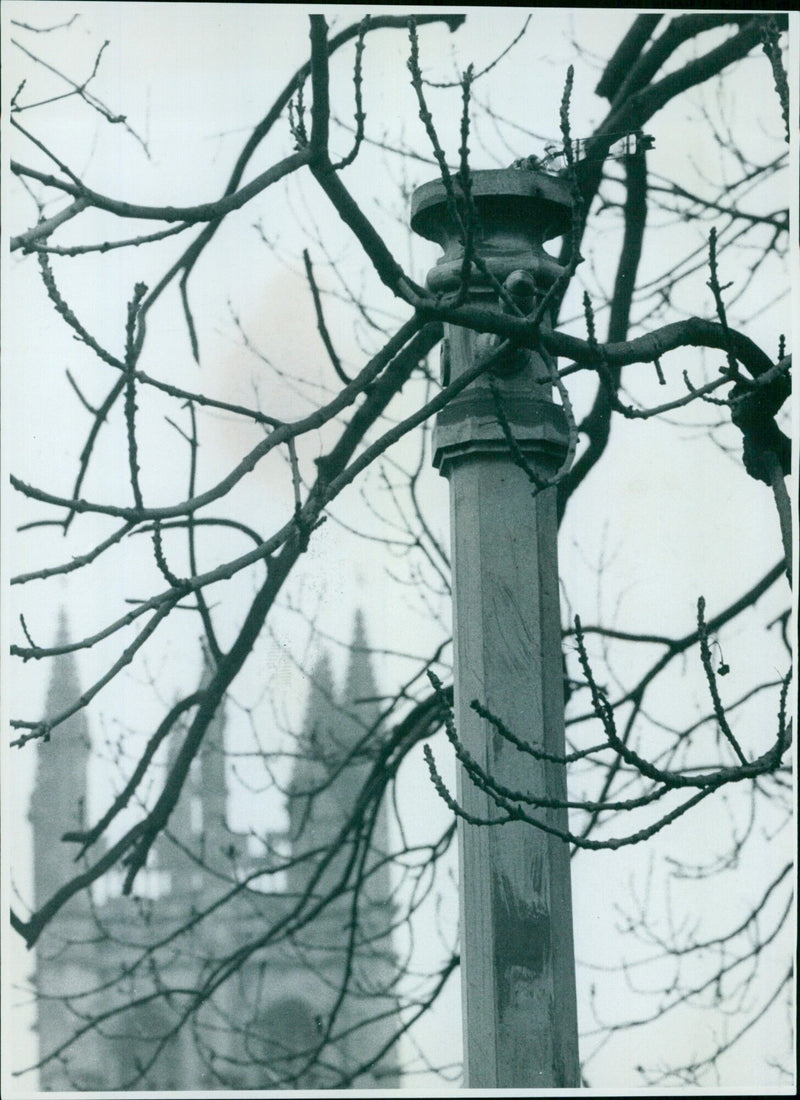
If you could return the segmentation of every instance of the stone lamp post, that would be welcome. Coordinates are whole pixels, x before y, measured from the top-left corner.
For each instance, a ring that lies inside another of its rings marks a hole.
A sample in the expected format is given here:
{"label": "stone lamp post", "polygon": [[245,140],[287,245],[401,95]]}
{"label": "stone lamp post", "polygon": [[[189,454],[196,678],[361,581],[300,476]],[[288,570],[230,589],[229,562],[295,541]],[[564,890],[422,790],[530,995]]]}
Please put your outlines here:
{"label": "stone lamp post", "polygon": [[[455,657],[455,723],[461,742],[484,770],[511,789],[562,801],[566,795],[565,766],[540,760],[517,749],[470,707],[476,699],[520,738],[552,755],[565,753],[555,488],[535,492],[526,474],[513,460],[486,374],[461,391],[438,416],[434,436],[434,462],[450,485]],[[461,949],[466,1085],[472,1088],[567,1088],[579,1085],[569,852],[565,842],[523,822],[478,827],[459,820]],[[544,251],[543,242],[566,232],[571,222],[571,192],[567,181],[540,171],[513,168],[472,173],[472,193],[476,216],[474,249],[492,278],[473,266],[465,303],[504,312],[510,308],[498,293],[496,279],[527,314],[563,269]],[[513,348],[491,369],[509,427],[527,462],[542,476],[553,475],[567,455],[568,431],[563,409],[553,401],[545,351]],[[411,229],[441,246],[444,254],[428,275],[428,287],[435,292],[459,291],[464,247],[448,211],[446,188],[439,179],[417,189],[412,200]],[[498,346],[500,338],[447,324],[443,355],[443,382],[454,379]],[[457,799],[465,811],[482,819],[504,815],[460,768]],[[528,809],[548,825],[566,828],[566,810]]]}

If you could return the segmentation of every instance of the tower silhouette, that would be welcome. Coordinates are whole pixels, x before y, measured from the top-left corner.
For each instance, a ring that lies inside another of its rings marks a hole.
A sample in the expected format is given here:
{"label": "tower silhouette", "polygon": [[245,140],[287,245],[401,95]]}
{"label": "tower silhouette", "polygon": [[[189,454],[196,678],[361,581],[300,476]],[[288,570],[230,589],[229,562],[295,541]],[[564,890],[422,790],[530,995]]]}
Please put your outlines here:
{"label": "tower silhouette", "polygon": [[[37,911],[76,873],[72,847],[60,840],[65,832],[82,829],[86,822],[87,774],[91,745],[85,710],[80,710],[59,725],[51,738],[38,746],[35,779],[28,816],[32,826],[34,872],[33,877],[34,906]],[[69,1036],[75,1019],[64,1007],[62,998],[92,980],[82,964],[81,944],[87,937],[89,910],[87,895],[79,892],[66,903],[53,925],[45,929],[36,946],[35,986],[37,997],[37,1031],[41,1041],[44,1035],[49,1049],[57,1049]],[[46,719],[53,719],[81,695],[75,654],[66,652],[54,658],[46,702]],[[66,1084],[60,1063],[51,1063],[40,1070],[41,1088],[54,1089]],[[76,1084],[89,1088],[96,1079],[93,1052],[87,1049]],[[61,610],[54,646],[65,647],[69,642],[66,615]],[[65,953],[66,945],[75,945],[75,949]]]}
{"label": "tower silhouette", "polygon": [[[308,1087],[397,1087],[400,1077],[395,1049],[384,1050],[400,1026],[395,993],[397,966],[390,934],[392,910],[386,814],[381,806],[367,824],[354,816],[356,796],[374,766],[380,714],[362,616],[357,613],[344,691],[337,694],[327,654],[321,656],[314,671],[287,791],[287,831],[271,835],[267,856],[253,857],[245,838],[228,827],[224,704],[219,707],[164,833],[156,841],[137,897],[76,895],[42,936],[36,947],[37,1030],[42,1057],[68,1042],[87,1017],[121,1007],[102,1029],[91,1029],[40,1069],[42,1089],[154,1089]],[[85,714],[81,710],[40,747],[29,815],[33,830],[35,905],[38,910],[75,871],[71,846],[60,841],[63,833],[84,827],[90,740]],[[192,1026],[176,1027],[182,1007],[210,969],[257,941],[235,971],[196,1012]],[[81,695],[76,665],[71,653],[55,658],[45,717],[52,717]],[[166,748],[167,769],[179,750],[185,730],[176,727]],[[214,920],[196,917],[226,893],[232,893]],[[284,890],[275,890],[275,874],[258,877],[259,868],[274,872],[285,863]],[[275,942],[263,933],[294,921],[292,931]],[[67,644],[68,631],[63,614],[58,626],[58,644]],[[154,966],[136,963],[149,946]],[[165,989],[182,989],[184,998],[159,995]],[[194,918],[193,931],[169,938]]]}
{"label": "tower silhouette", "polygon": [[[38,752],[35,782],[31,797],[29,819],[34,826],[34,904],[37,909],[74,873],[69,847],[59,842],[65,832],[82,828],[85,820],[87,789],[87,770],[90,752],[90,737],[85,712],[81,709],[58,727],[58,731]],[[54,658],[46,705],[46,717],[53,718],[81,695],[75,656],[70,651]],[[61,611],[54,646],[63,647],[69,644],[66,617]]]}

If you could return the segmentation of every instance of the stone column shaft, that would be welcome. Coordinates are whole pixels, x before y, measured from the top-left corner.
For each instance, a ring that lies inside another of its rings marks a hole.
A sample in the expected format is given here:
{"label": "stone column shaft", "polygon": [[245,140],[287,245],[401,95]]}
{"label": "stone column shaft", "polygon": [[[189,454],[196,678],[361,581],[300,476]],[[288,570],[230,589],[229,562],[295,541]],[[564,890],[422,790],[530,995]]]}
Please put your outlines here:
{"label": "stone column shaft", "polygon": [[[449,480],[453,581],[455,673],[454,710],[457,733],[468,753],[489,776],[512,791],[563,801],[566,797],[565,765],[541,761],[518,749],[471,707],[476,699],[520,739],[551,754],[564,754],[563,679],[559,603],[555,488],[537,492],[513,456],[497,413],[496,396],[519,449],[541,477],[554,474],[567,454],[568,435],[564,411],[552,401],[551,366],[542,350],[512,349],[494,368],[493,387],[486,374],[469,385],[439,414],[434,435],[434,463]],[[566,1088],[580,1085],[568,844],[524,822],[478,826],[459,821],[461,949],[466,1085],[471,1088]],[[475,250],[484,265],[473,267],[466,301],[504,312],[511,294],[528,315],[561,271],[541,243],[569,226],[571,196],[565,182],[544,173],[513,170],[472,173]],[[458,290],[462,276],[463,232],[455,225],[441,180],[414,193],[411,227],[442,245],[445,254],[427,278],[430,288],[440,293]],[[498,347],[498,338],[447,325],[443,381],[454,379]],[[465,812],[480,819],[501,820],[507,812],[460,767],[456,797]],[[567,824],[567,810],[526,807],[534,818],[563,830]]]}

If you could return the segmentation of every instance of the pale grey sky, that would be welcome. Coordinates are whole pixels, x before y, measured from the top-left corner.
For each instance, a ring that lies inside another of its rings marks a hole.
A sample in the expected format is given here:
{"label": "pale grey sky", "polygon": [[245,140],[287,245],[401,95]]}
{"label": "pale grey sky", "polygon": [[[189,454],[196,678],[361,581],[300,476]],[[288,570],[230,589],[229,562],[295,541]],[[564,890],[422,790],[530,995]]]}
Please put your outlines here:
{"label": "pale grey sky", "polygon": [[[102,41],[110,40],[93,89],[149,143],[149,159],[130,136],[70,107],[30,114],[39,134],[99,191],[135,201],[187,203],[212,199],[220,192],[239,147],[290,74],[308,56],[304,11],[324,10],[332,30],[381,8],[245,4],[36,3],[7,0],[3,7],[5,88],[10,96],[30,62],[10,40],[32,43],[77,78],[87,74]],[[620,627],[690,630],[699,591],[715,610],[765,571],[764,540],[777,551],[777,522],[768,492],[738,475],[728,456],[713,448],[655,424],[621,422],[615,429],[615,455],[565,523],[560,546],[562,572],[572,608],[596,619],[599,600]],[[193,364],[175,296],[151,315],[147,369],[161,374],[168,359],[178,384],[195,385],[198,368],[210,390],[229,400],[281,402],[281,415],[304,412],[319,392],[304,385],[331,385],[310,312],[296,307],[303,278],[298,256],[315,217],[328,217],[305,181],[280,199],[280,216],[262,202],[235,215],[202,265],[191,291],[201,330],[201,368]],[[33,258],[5,257],[3,469],[57,492],[69,488],[83,422],[63,369],[79,360],[74,341],[44,301]],[[598,68],[632,21],[627,10],[533,9],[528,34],[476,88],[476,99],[518,125],[551,139],[558,136],[558,110],[566,66],[577,65],[571,127],[576,136],[589,132],[605,113],[594,93]],[[361,551],[354,568],[352,538],[330,521],[314,540],[293,597],[307,613],[316,608],[319,628],[346,642],[350,618],[341,605],[363,605],[373,645],[413,651],[428,611],[388,578],[386,559]],[[17,642],[19,609],[36,637],[48,641],[62,599],[77,633],[103,622],[107,599],[136,597],[148,582],[145,572],[120,574],[101,564],[97,573],[4,601],[3,636]],[[69,300],[77,312],[100,317],[98,336],[116,349],[121,346],[124,304],[136,279],[154,280],[179,247],[168,241],[146,257],[136,249],[113,254],[99,263],[74,261]],[[428,155],[408,84],[404,35],[382,33],[369,39],[365,55],[365,107],[389,142],[403,141]],[[578,958],[598,962],[598,940],[619,948],[611,893],[623,892],[644,858],[637,852],[581,856],[575,863],[576,938]],[[501,52],[525,22],[525,9],[476,7],[458,34],[434,27],[421,34],[422,64],[450,79],[471,60],[479,71]],[[697,93],[655,118],[651,173],[677,172],[685,185],[719,169],[714,150],[697,138],[702,110],[720,109]],[[386,203],[382,230],[419,279],[437,256],[434,246],[409,240],[398,195],[400,159],[374,151],[347,178],[356,193]],[[181,663],[179,637],[155,647],[148,670],[136,665],[98,710],[109,720],[125,708],[147,670],[166,694],[190,685],[198,670]],[[769,76],[749,62],[722,107],[747,131],[754,150],[771,147],[760,122],[777,114]],[[265,676],[299,707],[303,681],[279,645],[244,673],[236,693],[248,705],[260,697]],[[44,534],[4,546],[4,576],[86,550],[91,540],[86,527],[54,548]],[[282,469],[259,470],[237,491],[241,505],[259,516],[263,529],[282,514],[289,499]],[[287,396],[230,338],[229,299],[250,335],[267,343],[272,357],[305,381]],[[6,833],[23,853],[30,760],[17,753],[6,758]],[[4,713],[37,717],[45,686],[35,663],[9,672],[5,661]],[[240,428],[221,418],[207,420],[204,478],[215,462],[232,463],[245,447]],[[543,144],[519,134],[513,154],[485,122],[475,136],[475,167],[494,167]],[[455,982],[422,1036],[433,1052],[457,1047],[457,986]],[[592,1075],[612,1090],[638,1058],[633,1039],[630,1051],[613,1044],[592,1063]],[[86,483],[91,499],[110,500],[125,474],[125,456],[107,452]],[[308,658],[308,629],[301,616],[283,607],[274,627],[295,659]],[[693,1033],[714,1025],[689,1012],[659,1032],[664,1051],[685,1049]],[[156,500],[183,492],[184,469],[151,465],[144,486]],[[18,232],[35,218],[32,205],[11,181],[4,201],[6,234]],[[653,278],[668,267],[694,231],[691,226],[661,234],[661,252],[646,258]],[[710,809],[675,829],[669,841],[679,849],[713,833],[719,822]],[[424,815],[444,820],[419,758],[406,766],[405,790],[423,793]],[[786,298],[749,321],[749,333],[770,348],[775,328],[790,316]],[[356,361],[361,353],[346,310],[332,305],[329,316],[342,357]],[[441,133],[452,158],[458,147],[458,95],[435,104]],[[431,474],[425,482],[426,501],[444,537],[447,524],[446,484]],[[750,636],[732,640],[725,659],[773,667],[777,650],[754,653]],[[348,65],[333,64],[334,106],[345,119],[352,110]],[[362,264],[346,233],[331,229],[337,263],[356,278]],[[12,21],[53,24],[79,14],[71,30],[24,38]],[[33,513],[4,491],[4,527],[7,532]],[[259,220],[293,270],[288,274],[262,246],[250,224]],[[333,511],[357,525],[366,519],[353,489]],[[80,654],[81,675],[87,684],[99,674],[107,652]],[[608,268],[602,238],[587,239],[593,277]],[[709,316],[714,302],[698,274],[691,308]],[[754,1059],[746,1043],[731,1076],[745,1085]],[[377,669],[386,690],[407,665],[383,659]],[[4,944],[18,966],[4,968],[7,983],[27,965],[4,928]],[[100,394],[105,377],[80,358],[88,393]],[[13,1018],[16,1064],[23,1056],[22,1009]],[[254,161],[254,174],[280,153],[275,140]],[[166,437],[157,432],[141,441],[143,454],[155,454]],[[24,894],[29,871],[22,857],[14,866],[14,880]],[[580,413],[592,389],[576,381],[573,396]],[[368,292],[391,314],[405,314],[371,285]],[[414,184],[435,175],[432,166],[411,164]],[[578,974],[585,1011],[588,984],[601,978],[584,969]],[[97,238],[116,231],[108,219],[96,218]],[[722,546],[724,560],[710,570],[710,548]],[[36,422],[30,415],[30,384],[36,378]],[[454,921],[455,893],[445,901],[446,920]],[[766,303],[755,298],[742,305],[753,314]],[[573,37],[591,52],[578,59]],[[603,583],[599,597],[596,570],[602,559]]]}

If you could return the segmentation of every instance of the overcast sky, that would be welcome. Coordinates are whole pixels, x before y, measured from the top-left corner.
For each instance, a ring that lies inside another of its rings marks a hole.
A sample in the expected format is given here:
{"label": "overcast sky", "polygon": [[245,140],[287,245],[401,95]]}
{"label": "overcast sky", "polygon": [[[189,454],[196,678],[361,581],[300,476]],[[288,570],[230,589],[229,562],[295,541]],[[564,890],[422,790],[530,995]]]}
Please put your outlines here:
{"label": "overcast sky", "polygon": [[[102,41],[109,40],[93,89],[147,143],[148,153],[119,126],[113,131],[70,104],[29,115],[33,127],[96,190],[133,201],[187,204],[217,197],[250,130],[308,51],[306,24],[299,6],[240,4],[20,3],[3,4],[5,94],[11,95],[25,72],[48,80],[11,40],[36,50],[78,80],[87,75]],[[692,628],[696,595],[703,591],[712,613],[760,576],[777,556],[777,522],[768,492],[738,475],[729,455],[710,447],[699,470],[694,435],[651,424],[620,424],[606,475],[580,497],[580,514],[566,520],[559,549],[569,602],[588,619],[613,614],[617,626],[681,632]],[[198,368],[211,391],[230,401],[258,398],[284,416],[305,412],[322,388],[332,386],[309,311],[298,307],[304,282],[298,255],[305,242],[292,217],[308,232],[318,211],[305,186],[286,193],[279,219],[265,202],[240,212],[226,227],[191,287],[201,335],[201,368],[192,362],[175,295],[151,319],[153,348],[144,367],[162,375],[168,359],[182,385],[196,384]],[[88,394],[101,394],[106,378],[87,363],[45,303],[32,257],[5,263],[3,469],[58,493],[69,489],[85,424],[63,370],[80,361]],[[280,639],[235,687],[241,702],[251,706],[268,687],[288,704],[287,720],[298,721],[304,685],[295,663],[312,660],[315,650],[305,617],[315,613],[319,629],[346,644],[355,605],[364,607],[372,643],[380,648],[417,652],[431,609],[391,581],[386,558],[360,549],[345,529],[330,521],[313,540],[305,565],[274,620]],[[496,167],[557,137],[559,104],[567,64],[577,65],[571,127],[579,137],[601,121],[605,104],[592,94],[600,67],[631,22],[626,10],[534,10],[528,32],[476,91],[476,99],[519,128],[483,126],[475,134],[475,167]],[[108,599],[136,597],[145,575],[117,575],[101,566],[97,572],[4,602],[4,637],[19,641],[16,617],[21,608],[35,637],[45,643],[53,636],[58,605],[66,605],[75,632],[87,632],[104,620]],[[101,313],[99,337],[119,348],[127,290],[140,277],[152,283],[181,246],[168,242],[147,256],[133,250],[74,266],[69,297],[77,312]],[[367,117],[385,119],[385,140],[404,142],[428,155],[408,85],[404,35],[383,33],[370,37],[364,58]],[[451,79],[471,61],[479,72],[501,53],[527,20],[524,9],[474,8],[456,35],[436,26],[421,33],[422,62],[441,79]],[[435,246],[409,240],[397,184],[431,178],[434,168],[371,150],[368,167],[349,176],[355,192],[385,205],[382,230],[420,280],[438,255]],[[576,954],[598,961],[597,941],[614,936],[615,913],[603,896],[610,882],[623,892],[639,858],[604,855],[575,861]],[[712,151],[696,138],[704,103],[699,93],[654,119],[650,171],[684,173],[685,182],[716,168]],[[198,670],[180,659],[180,637],[171,637],[144,668],[136,665],[99,709],[108,723],[125,710],[148,674],[165,694],[190,686]],[[5,576],[86,551],[91,537],[74,533],[55,547],[44,533],[18,540],[3,554]],[[15,754],[6,812],[20,856],[13,877],[23,896],[28,888],[23,816],[31,778],[31,755]],[[269,530],[290,499],[282,469],[253,474],[238,497]],[[774,92],[763,73],[738,85],[738,100],[726,106],[758,145],[761,121],[774,112]],[[45,684],[34,663],[4,674],[3,706],[24,717],[39,716]],[[304,381],[281,391],[231,337],[229,301],[249,334]],[[232,463],[245,447],[240,427],[223,418],[206,420],[206,475],[216,462]],[[455,982],[425,1033],[431,1050],[457,1048],[457,986]],[[770,350],[776,324],[789,325],[787,299],[771,310],[748,300],[748,330]],[[92,499],[110,500],[126,470],[124,457],[107,454],[86,485]],[[344,360],[357,363],[362,353],[347,310],[332,303],[329,318]],[[5,198],[4,232],[14,234],[36,220],[32,205],[16,186]],[[184,469],[151,467],[147,488],[155,499],[173,499],[184,484]],[[425,483],[426,505],[446,538],[447,486],[433,475]],[[437,100],[437,115],[451,155],[457,150],[458,96]],[[445,820],[418,761],[411,761],[404,781],[407,790],[424,791],[425,814]],[[335,111],[344,119],[352,111],[346,62],[332,66]],[[654,278],[685,245],[677,233],[665,235],[661,254],[647,258]],[[34,510],[4,493],[4,529],[34,517]],[[323,8],[333,30],[379,8]],[[333,510],[341,519],[369,522],[353,489]],[[662,1043],[684,1050],[696,1020],[663,1029]],[[772,664],[775,652],[755,653],[745,636],[727,659]],[[385,658],[376,662],[382,688],[388,691],[407,665]],[[619,1048],[606,1060],[598,1056],[591,1075],[614,1087]],[[97,676],[106,653],[82,653],[78,661],[85,684]],[[16,20],[40,27],[65,21],[78,12],[74,26],[42,36],[13,25]],[[673,842],[714,831],[700,814]],[[337,239],[344,271],[356,265],[353,247],[342,233]],[[253,175],[281,153],[274,140],[253,163]],[[736,1073],[745,1084],[753,1056],[745,1045]],[[276,256],[269,255],[251,224],[276,238]],[[604,270],[602,241],[588,242],[598,274]],[[720,567],[709,570],[710,547],[728,548]],[[591,391],[577,383],[574,395],[579,414]],[[242,826],[252,808],[241,803],[232,822]],[[376,300],[402,320],[406,314],[375,292]],[[31,376],[38,378],[35,418],[30,409]],[[341,677],[346,653],[333,646],[334,663]],[[17,1025],[15,1062],[26,1045]],[[710,292],[695,310],[710,316]],[[443,600],[433,609],[446,624],[448,611]],[[583,1005],[591,975],[580,972]],[[143,730],[157,709],[138,715]],[[49,362],[40,362],[44,331]],[[142,442],[156,451],[160,435]],[[113,231],[96,218],[98,234]],[[588,51],[578,58],[574,39]]]}

